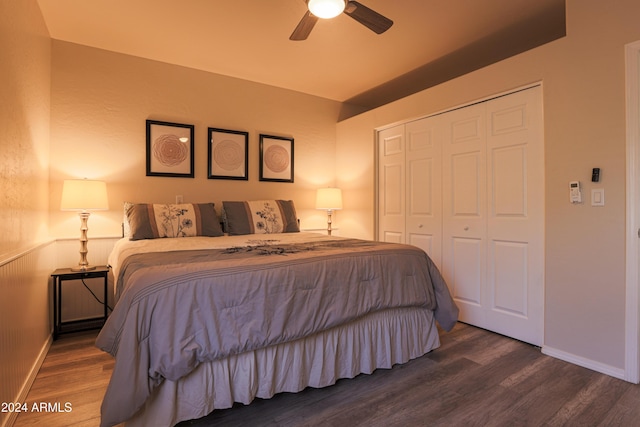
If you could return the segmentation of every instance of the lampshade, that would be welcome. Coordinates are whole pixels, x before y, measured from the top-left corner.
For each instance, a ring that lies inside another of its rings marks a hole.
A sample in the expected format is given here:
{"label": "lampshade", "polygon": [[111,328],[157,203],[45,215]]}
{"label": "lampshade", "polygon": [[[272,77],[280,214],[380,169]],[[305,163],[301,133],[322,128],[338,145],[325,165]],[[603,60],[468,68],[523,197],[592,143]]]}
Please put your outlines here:
{"label": "lampshade", "polygon": [[343,12],[346,4],[344,0],[308,0],[307,6],[310,12],[314,15],[320,18],[327,19],[333,18],[337,16]]}
{"label": "lampshade", "polygon": [[76,180],[65,180],[63,184],[61,203],[61,210],[108,210],[108,203],[106,187],[106,183],[102,181],[82,179]]}
{"label": "lampshade", "polygon": [[335,210],[342,209],[342,194],[341,189],[337,188],[322,188],[317,190],[316,201],[316,209],[331,210]]}

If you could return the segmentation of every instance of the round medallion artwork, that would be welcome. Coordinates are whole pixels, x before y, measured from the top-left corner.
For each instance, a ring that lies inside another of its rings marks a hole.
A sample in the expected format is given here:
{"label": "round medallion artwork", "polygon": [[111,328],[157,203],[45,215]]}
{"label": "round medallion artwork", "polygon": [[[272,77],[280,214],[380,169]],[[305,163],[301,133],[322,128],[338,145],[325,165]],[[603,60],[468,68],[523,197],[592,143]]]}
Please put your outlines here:
{"label": "round medallion artwork", "polygon": [[213,153],[214,160],[219,167],[225,170],[230,171],[238,169],[244,163],[244,154],[241,146],[237,142],[230,140],[223,140],[215,146]]}
{"label": "round medallion artwork", "polygon": [[154,157],[161,163],[166,166],[176,166],[184,162],[188,155],[188,148],[187,144],[181,142],[178,136],[171,134],[164,134],[155,139],[153,150]]}
{"label": "round medallion artwork", "polygon": [[285,171],[289,165],[289,154],[286,149],[281,146],[277,145],[271,145],[265,150],[264,155],[264,163],[268,169],[274,172],[279,173]]}

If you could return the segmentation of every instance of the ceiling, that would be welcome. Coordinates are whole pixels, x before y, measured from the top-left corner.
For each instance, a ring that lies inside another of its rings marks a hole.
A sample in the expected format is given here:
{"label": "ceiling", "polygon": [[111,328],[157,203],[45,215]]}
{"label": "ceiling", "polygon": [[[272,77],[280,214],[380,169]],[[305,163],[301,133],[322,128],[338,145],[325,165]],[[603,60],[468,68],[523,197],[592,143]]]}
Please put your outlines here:
{"label": "ceiling", "polygon": [[305,0],[38,0],[51,37],[56,39],[216,73],[288,89],[359,106],[363,110],[376,107],[556,39],[565,35],[565,0],[360,0],[361,3],[393,20],[394,24],[387,32],[377,35],[344,14],[330,20],[319,20],[306,41],[290,41],[289,36],[306,11]]}

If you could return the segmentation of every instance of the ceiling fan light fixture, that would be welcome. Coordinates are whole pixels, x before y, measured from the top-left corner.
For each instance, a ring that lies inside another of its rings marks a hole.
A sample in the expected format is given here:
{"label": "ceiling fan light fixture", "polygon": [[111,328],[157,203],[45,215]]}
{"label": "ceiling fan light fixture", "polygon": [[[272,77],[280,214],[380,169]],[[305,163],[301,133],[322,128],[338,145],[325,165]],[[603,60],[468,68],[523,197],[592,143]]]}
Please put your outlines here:
{"label": "ceiling fan light fixture", "polygon": [[345,0],[308,0],[307,5],[310,12],[314,15],[320,18],[327,19],[333,18],[339,15],[344,11],[346,4]]}

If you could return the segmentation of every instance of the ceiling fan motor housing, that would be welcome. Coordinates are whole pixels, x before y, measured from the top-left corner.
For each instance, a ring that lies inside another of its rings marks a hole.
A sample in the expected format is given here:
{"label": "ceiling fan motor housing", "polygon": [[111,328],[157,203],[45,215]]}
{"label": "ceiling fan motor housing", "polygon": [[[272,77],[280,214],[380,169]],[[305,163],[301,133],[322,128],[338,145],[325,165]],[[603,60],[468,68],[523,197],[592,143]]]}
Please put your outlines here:
{"label": "ceiling fan motor housing", "polygon": [[344,11],[346,4],[346,0],[307,0],[307,4],[309,11],[319,18],[328,19],[334,18],[339,15]]}
{"label": "ceiling fan motor housing", "polygon": [[289,40],[298,41],[306,40],[319,18],[329,19],[343,13],[366,27],[377,34],[381,34],[388,30],[393,24],[392,20],[382,15],[354,0],[305,0],[308,8],[308,10],[300,21],[291,35]]}

